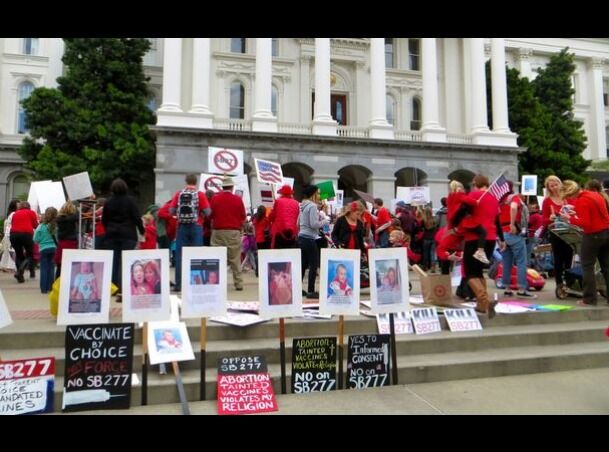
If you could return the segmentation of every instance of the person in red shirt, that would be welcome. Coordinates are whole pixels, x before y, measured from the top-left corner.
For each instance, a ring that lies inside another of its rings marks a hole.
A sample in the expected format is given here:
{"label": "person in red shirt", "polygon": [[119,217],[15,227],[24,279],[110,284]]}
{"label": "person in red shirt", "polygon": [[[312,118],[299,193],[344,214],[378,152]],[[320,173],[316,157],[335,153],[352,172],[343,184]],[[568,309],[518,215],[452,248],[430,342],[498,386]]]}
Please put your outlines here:
{"label": "person in red shirt", "polygon": [[389,235],[392,230],[391,226],[392,222],[389,212],[383,205],[383,200],[380,198],[375,198],[373,206],[376,211],[376,217],[373,216],[375,227],[375,240],[378,248],[385,248],[389,247]]}
{"label": "person in red shirt", "polygon": [[157,249],[156,228],[153,215],[149,214],[145,214],[142,219],[144,226],[145,232],[144,237],[144,241],[139,243],[139,249]]}
{"label": "person in red shirt", "polygon": [[[196,174],[188,174],[185,179],[186,185],[183,189],[176,192],[173,197],[169,209],[171,214],[176,217],[177,223],[176,254],[176,272],[175,274],[176,284],[175,291],[181,291],[181,267],[182,247],[187,246],[203,246],[203,219],[201,215],[209,215],[211,211],[206,195],[197,189],[197,178]],[[196,217],[186,219],[181,210],[185,208],[180,204],[182,199],[186,193],[191,193],[197,196],[197,212],[191,212]]]}
{"label": "person in red shirt", "polygon": [[527,261],[530,266],[533,251],[535,247],[540,241],[539,237],[543,229],[543,217],[540,211],[538,202],[532,201],[528,204],[529,214],[529,218],[527,232]]}
{"label": "person in red shirt", "polygon": [[14,276],[20,284],[24,282],[24,272],[26,267],[29,267],[31,279],[35,277],[35,264],[33,250],[33,241],[34,231],[38,225],[38,216],[30,207],[28,202],[24,201],[19,203],[19,209],[13,213],[10,235],[10,242],[15,251],[15,258],[17,271]]}
{"label": "person in red shirt", "polygon": [[211,206],[212,213],[210,217],[212,224],[211,246],[223,246],[227,247],[228,259],[233,275],[234,288],[239,291],[243,290],[243,281],[241,273],[241,263],[240,259],[241,251],[241,230],[246,219],[245,207],[242,198],[233,193],[234,183],[231,177],[225,177],[222,185],[223,191],[214,195],[212,199]]}
{"label": "person in red shirt", "polygon": [[609,291],[609,212],[604,198],[598,193],[581,189],[575,181],[565,180],[560,190],[561,197],[569,202],[572,206],[562,210],[559,214],[561,218],[584,229],[581,247],[581,259],[583,274],[583,299],[577,304],[592,305],[597,305],[597,294],[595,274],[594,270],[595,264],[598,258],[607,289]]}
{"label": "person in red shirt", "polygon": [[298,233],[298,219],[300,211],[300,204],[293,197],[293,189],[288,185],[284,185],[277,192],[282,196],[275,200],[272,210],[269,216],[269,220],[271,224],[271,248],[276,249],[281,249],[294,248],[298,247],[296,240]]}

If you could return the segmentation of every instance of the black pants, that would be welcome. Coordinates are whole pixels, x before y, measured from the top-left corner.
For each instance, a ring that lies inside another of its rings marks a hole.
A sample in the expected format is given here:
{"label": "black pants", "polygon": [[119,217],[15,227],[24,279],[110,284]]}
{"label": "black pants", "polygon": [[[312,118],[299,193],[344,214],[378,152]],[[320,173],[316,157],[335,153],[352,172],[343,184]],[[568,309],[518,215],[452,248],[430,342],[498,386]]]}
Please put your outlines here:
{"label": "black pants", "polygon": [[563,284],[564,270],[571,268],[573,257],[573,248],[551,232],[549,237],[552,249],[554,262],[554,275],[557,287]]}
{"label": "black pants", "polygon": [[296,238],[290,239],[286,239],[280,234],[275,235],[275,240],[273,249],[287,249],[298,248],[298,244],[296,240]]}
{"label": "black pants", "polygon": [[318,248],[315,239],[301,236],[299,236],[298,239],[299,246],[301,250],[301,267],[302,277],[304,279],[305,271],[308,267],[309,272],[308,277],[308,292],[310,293],[315,291],[315,284],[317,273],[317,269],[319,265],[318,254]]}
{"label": "black pants", "polygon": [[581,247],[581,255],[583,275],[583,299],[585,303],[596,304],[597,298],[597,291],[595,273],[595,264],[598,259],[605,282],[607,291],[609,287],[609,229],[597,233],[589,234],[584,234]]}
{"label": "black pants", "polygon": [[23,233],[10,233],[10,242],[15,251],[15,260],[17,270],[17,274],[22,275],[27,266],[31,272],[35,271],[35,262],[33,252],[33,234]]}
{"label": "black pants", "polygon": [[[483,274],[484,264],[473,257],[473,255],[478,248],[478,240],[473,240],[471,241],[466,241],[465,243],[463,255],[463,260],[465,267],[466,275],[466,279],[475,278],[483,278]],[[486,256],[490,261],[495,245],[496,240],[487,240],[485,243],[484,248]]]}

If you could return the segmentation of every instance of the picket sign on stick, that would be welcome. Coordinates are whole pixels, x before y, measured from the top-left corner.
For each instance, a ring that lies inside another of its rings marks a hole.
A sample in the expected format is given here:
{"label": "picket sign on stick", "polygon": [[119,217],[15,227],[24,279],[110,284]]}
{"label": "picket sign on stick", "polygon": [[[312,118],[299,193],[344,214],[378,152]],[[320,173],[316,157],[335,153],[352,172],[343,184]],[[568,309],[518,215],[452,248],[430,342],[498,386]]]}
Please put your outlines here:
{"label": "picket sign on stick", "polygon": [[279,320],[279,328],[280,350],[280,354],[281,376],[281,386],[282,394],[287,394],[286,383],[286,367],[285,344],[285,320],[282,316]]}
{"label": "picket sign on stick", "polygon": [[200,361],[200,400],[206,400],[206,341],[206,318],[202,316],[201,320],[200,335],[200,352],[201,356]]}
{"label": "picket sign on stick", "polygon": [[148,322],[144,322],[142,331],[143,349],[142,374],[142,393],[141,402],[142,406],[147,406],[147,393],[148,367],[147,363],[148,353],[148,343],[147,339],[148,335]]}
{"label": "picket sign on stick", "polygon": [[179,367],[178,362],[174,361],[172,363],[173,370],[176,378],[176,383],[181,404],[183,413],[185,415],[191,415],[189,408],[188,401],[186,397],[182,378]]}
{"label": "picket sign on stick", "polygon": [[398,383],[397,355],[396,349],[395,330],[394,317],[394,313],[389,313],[390,335],[391,358],[392,364],[392,375],[393,385],[397,385]]}
{"label": "picket sign on stick", "polygon": [[338,333],[339,335],[338,358],[338,389],[343,389],[343,363],[344,341],[344,315],[339,315]]}

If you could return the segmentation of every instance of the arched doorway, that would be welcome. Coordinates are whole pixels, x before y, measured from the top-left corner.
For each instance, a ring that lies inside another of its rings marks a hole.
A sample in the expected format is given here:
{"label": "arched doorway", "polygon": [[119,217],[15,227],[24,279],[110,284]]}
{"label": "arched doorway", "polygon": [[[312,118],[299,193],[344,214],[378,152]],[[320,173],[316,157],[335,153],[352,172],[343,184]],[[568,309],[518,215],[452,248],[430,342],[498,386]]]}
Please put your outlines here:
{"label": "arched doorway", "polygon": [[303,163],[295,162],[291,162],[282,165],[283,177],[289,177],[294,179],[294,187],[293,185],[295,199],[300,201],[302,198],[302,187],[311,184],[312,176],[314,172],[313,168]]}
{"label": "arched doorway", "polygon": [[462,183],[467,190],[470,190],[472,182],[475,175],[473,172],[465,169],[460,169],[452,172],[448,175],[448,181],[456,180]]}
{"label": "arched doorway", "polygon": [[368,169],[359,165],[350,165],[340,169],[338,172],[339,177],[338,182],[338,190],[344,190],[344,202],[349,202],[355,199],[359,199],[359,196],[352,190],[358,190],[364,192],[368,192],[368,180],[372,172]]}
{"label": "arched doorway", "polygon": [[397,171],[394,175],[396,177],[395,182],[395,187],[401,186],[404,187],[427,186],[427,174],[423,171],[417,168],[411,167],[407,167],[401,169]]}

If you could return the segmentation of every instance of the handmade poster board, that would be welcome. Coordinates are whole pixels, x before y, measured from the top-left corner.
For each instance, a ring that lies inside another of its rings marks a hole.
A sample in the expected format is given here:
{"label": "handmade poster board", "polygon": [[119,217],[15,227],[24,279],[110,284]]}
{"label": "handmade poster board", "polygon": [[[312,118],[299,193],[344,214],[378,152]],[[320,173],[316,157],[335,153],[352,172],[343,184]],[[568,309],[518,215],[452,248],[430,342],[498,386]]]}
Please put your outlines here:
{"label": "handmade poster board", "polygon": [[226,303],[227,297],[227,247],[184,247],[182,251],[182,318],[199,318],[225,315],[227,311]]}
{"label": "handmade poster board", "polygon": [[[521,184],[521,194],[525,196],[537,196],[538,182],[538,175],[522,175]],[[541,209],[541,204],[540,207]]]}
{"label": "handmade poster board", "polygon": [[319,313],[325,315],[358,315],[359,311],[360,285],[360,250],[335,249],[323,248],[321,252],[320,272]]}
{"label": "handmade poster board", "polygon": [[378,387],[389,385],[390,365],[390,335],[351,335],[348,339],[347,374],[346,372],[347,388],[352,389],[363,389],[371,387]]}
{"label": "handmade poster board", "polygon": [[437,311],[435,307],[429,307],[425,308],[418,308],[411,310],[411,314],[415,330],[416,335],[428,334],[441,331],[441,324],[440,324]]}
{"label": "handmade poster board", "polygon": [[195,358],[185,322],[161,321],[163,322],[150,322],[148,326],[148,352],[151,365],[164,363],[194,360]]}
{"label": "handmade poster board", "polygon": [[465,308],[461,309],[444,309],[443,313],[447,321],[450,331],[454,332],[482,330],[483,329],[478,316],[473,308]]}
{"label": "handmade poster board", "polygon": [[53,411],[54,401],[54,387],[55,357],[45,357],[43,358],[33,358],[21,360],[0,361],[0,415],[15,415],[44,413]]}
{"label": "handmade poster board", "polygon": [[[401,334],[414,334],[414,328],[411,319],[410,312],[399,312],[394,314],[394,330],[396,335]],[[377,314],[376,317],[379,334],[390,334],[390,325],[389,314]]]}
{"label": "handmade poster board", "polygon": [[404,248],[390,248],[386,249],[370,249],[368,253],[370,273],[371,313],[382,313],[403,312],[409,310],[409,298],[408,267],[406,253]]}
{"label": "handmade poster board", "polygon": [[79,411],[101,409],[126,409],[130,408],[131,382],[133,368],[134,323],[123,324],[71,325],[66,328],[65,354],[66,358],[65,365],[63,401],[63,411]]}
{"label": "handmade poster board", "polygon": [[302,315],[302,290],[300,249],[279,249],[275,250],[260,250],[258,254],[259,262],[259,284],[260,316],[264,318],[277,318],[297,316]]}
{"label": "handmade poster board", "polygon": [[243,175],[243,151],[239,150],[224,148],[209,146],[208,149],[208,173],[212,173],[234,175]]}
{"label": "handmade poster board", "polygon": [[12,324],[13,321],[7,306],[1,290],[0,291],[0,329]]}
{"label": "handmade poster board", "polygon": [[73,201],[81,199],[86,199],[94,194],[89,175],[87,171],[64,177],[63,182],[69,199]]}
{"label": "handmade poster board", "polygon": [[303,393],[335,390],[337,386],[337,378],[336,374],[337,366],[337,337],[322,337],[318,338],[293,338],[292,361],[292,393],[302,394]]}
{"label": "handmade poster board", "polygon": [[257,176],[258,181],[262,183],[275,184],[282,185],[284,180],[282,170],[281,164],[275,162],[258,159],[254,159]]}

